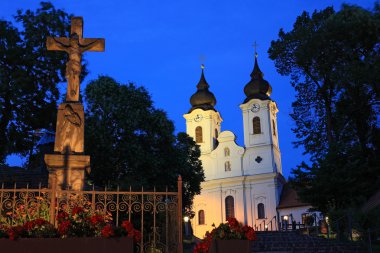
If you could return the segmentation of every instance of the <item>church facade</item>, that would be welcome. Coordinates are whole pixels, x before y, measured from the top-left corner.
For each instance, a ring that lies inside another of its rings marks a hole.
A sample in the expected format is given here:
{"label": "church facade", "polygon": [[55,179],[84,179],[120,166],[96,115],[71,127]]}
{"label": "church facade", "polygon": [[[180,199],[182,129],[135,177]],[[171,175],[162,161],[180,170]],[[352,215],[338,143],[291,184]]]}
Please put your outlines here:
{"label": "church facade", "polygon": [[[287,215],[279,209],[282,190],[286,182],[282,175],[281,156],[277,128],[277,117],[278,109],[276,104],[270,97],[272,89],[269,83],[263,78],[263,74],[258,65],[257,55],[255,55],[255,62],[250,81],[245,85],[244,90],[245,97],[243,102],[240,106],[243,118],[244,138],[244,147],[237,145],[235,141],[236,137],[232,131],[221,131],[221,125],[223,120],[219,112],[215,109],[216,99],[214,95],[209,89],[209,85],[205,79],[203,66],[200,80],[197,86],[197,91],[190,97],[191,108],[188,113],[183,115],[186,121],[186,131],[201,148],[201,158],[205,175],[205,182],[201,184],[202,189],[201,194],[195,197],[193,208],[196,216],[191,221],[194,235],[201,238],[212,229],[212,224],[218,225],[229,217],[234,217],[241,222],[263,230],[269,226],[273,229],[277,229],[276,223]],[[310,208],[307,204],[301,204],[296,207],[300,216]],[[287,207],[286,212],[291,215],[293,206],[281,205]],[[301,220],[301,216],[291,218]]]}

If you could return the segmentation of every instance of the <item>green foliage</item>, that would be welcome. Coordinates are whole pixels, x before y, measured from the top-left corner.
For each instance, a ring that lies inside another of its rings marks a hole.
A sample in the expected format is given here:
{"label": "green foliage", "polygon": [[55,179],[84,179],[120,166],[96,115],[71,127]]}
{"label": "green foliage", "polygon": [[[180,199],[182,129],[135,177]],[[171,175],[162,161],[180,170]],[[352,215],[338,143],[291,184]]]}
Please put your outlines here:
{"label": "green foliage", "polygon": [[143,184],[145,190],[153,190],[154,185],[162,191],[167,185],[169,191],[176,191],[178,174],[182,176],[184,184],[184,206],[190,208],[193,196],[200,192],[200,182],[204,180],[203,169],[199,160],[200,152],[192,139],[182,132],[174,136],[174,125],[167,117],[165,112],[155,108],[148,92],[142,87],[137,87],[131,83],[125,85],[118,83],[110,77],[102,76],[87,85],[85,92],[85,100],[87,104],[86,115],[86,132],[85,136],[86,152],[91,155],[91,172],[90,177],[96,186],[120,187],[126,189],[132,188],[140,190]]}
{"label": "green foliage", "polygon": [[[10,22],[0,19],[0,68],[0,164],[4,163],[7,155],[15,153],[24,155],[33,147],[33,141],[28,132],[40,128],[55,129],[57,101],[59,97],[58,83],[65,81],[65,64],[67,60],[67,53],[46,50],[46,36],[68,36],[70,29],[70,15],[63,11],[55,8],[51,3],[41,2],[40,7],[35,11],[28,10],[24,11],[19,10],[14,17],[17,23],[17,27]],[[82,68],[84,77],[87,73],[86,67]]]}
{"label": "green foliage", "polygon": [[380,144],[378,123],[380,91],[379,87],[380,53],[380,16],[379,7],[376,3],[374,10],[370,11],[357,6],[345,5],[337,12],[331,7],[309,14],[305,12],[297,18],[292,30],[288,32],[280,30],[278,39],[272,42],[269,52],[270,58],[274,60],[279,74],[291,76],[292,85],[296,91],[296,99],[293,103],[293,112],[291,116],[297,125],[293,130],[298,139],[294,146],[303,146],[311,158],[311,164],[301,163],[293,172],[292,184],[297,188],[302,199],[324,212],[360,205],[377,189],[380,182],[380,167],[379,152]]}

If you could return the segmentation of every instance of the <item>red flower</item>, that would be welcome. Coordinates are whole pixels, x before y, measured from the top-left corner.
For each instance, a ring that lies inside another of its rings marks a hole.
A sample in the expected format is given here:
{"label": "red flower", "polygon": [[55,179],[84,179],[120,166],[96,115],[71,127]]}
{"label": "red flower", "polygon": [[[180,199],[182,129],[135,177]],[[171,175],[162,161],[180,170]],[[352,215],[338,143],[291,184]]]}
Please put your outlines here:
{"label": "red flower", "polygon": [[40,226],[44,225],[48,223],[45,219],[39,218],[35,220],[34,221],[35,225]]}
{"label": "red flower", "polygon": [[227,217],[227,221],[230,227],[231,228],[235,229],[238,228],[239,224],[237,220],[235,219],[237,218],[230,218],[232,217],[228,218]]}
{"label": "red flower", "polygon": [[127,220],[125,221],[123,221],[121,227],[123,227],[128,233],[128,234],[134,230],[133,224],[129,221]]}
{"label": "red flower", "polygon": [[247,232],[245,234],[248,240],[253,241],[253,240],[257,240],[257,236],[253,228],[252,228]]}
{"label": "red flower", "polygon": [[31,230],[35,227],[35,224],[33,220],[31,221],[27,221],[23,226],[25,230],[29,232]]}
{"label": "red flower", "polygon": [[244,232],[248,232],[250,229],[251,228],[247,225],[244,225],[242,228],[243,233]]}
{"label": "red flower", "polygon": [[142,237],[141,232],[137,230],[133,230],[133,238],[135,243],[139,243],[140,242]]}
{"label": "red flower", "polygon": [[69,217],[69,214],[68,213],[64,211],[60,211],[57,216],[57,218],[59,222],[65,220]]}
{"label": "red flower", "polygon": [[110,237],[114,236],[114,232],[112,226],[109,224],[107,224],[101,231],[102,237],[106,238],[110,238]]}
{"label": "red flower", "polygon": [[92,216],[91,215],[90,220],[91,224],[96,225],[100,223],[103,223],[104,221],[104,217],[101,215],[96,214]]}
{"label": "red flower", "polygon": [[76,206],[78,207],[73,208],[72,213],[73,216],[77,214],[80,214],[84,212],[84,209],[82,207]]}
{"label": "red flower", "polygon": [[11,227],[8,231],[8,235],[10,240],[14,240],[18,238],[22,234],[24,230],[23,226],[13,226],[15,227]]}
{"label": "red flower", "polygon": [[71,222],[68,220],[64,221],[63,221],[59,224],[58,229],[58,231],[61,236],[66,235],[71,225]]}

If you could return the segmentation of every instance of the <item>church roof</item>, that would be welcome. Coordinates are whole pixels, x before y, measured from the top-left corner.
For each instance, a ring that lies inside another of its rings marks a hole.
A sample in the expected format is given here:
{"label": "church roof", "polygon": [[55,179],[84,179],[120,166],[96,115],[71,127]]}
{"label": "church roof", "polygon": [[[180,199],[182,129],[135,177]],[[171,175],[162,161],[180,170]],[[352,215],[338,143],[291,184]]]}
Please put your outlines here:
{"label": "church roof", "polygon": [[204,73],[204,67],[202,64],[202,70],[200,79],[197,85],[197,91],[191,96],[190,101],[190,102],[192,106],[189,112],[189,113],[194,110],[197,109],[208,110],[212,110],[216,111],[214,107],[216,104],[216,99],[213,93],[209,91],[209,87],[210,87],[205,78]]}
{"label": "church roof", "polygon": [[245,103],[254,98],[262,100],[271,100],[270,97],[269,97],[272,91],[272,88],[268,81],[267,81],[263,78],[264,74],[263,73],[260,69],[258,63],[258,56],[256,52],[255,55],[255,59],[254,68],[250,76],[251,76],[251,80],[245,85],[244,90],[246,97],[243,103]]}
{"label": "church roof", "polygon": [[310,204],[302,202],[299,198],[299,197],[296,191],[291,187],[289,183],[286,183],[283,187],[281,194],[280,201],[279,205],[278,205],[277,209],[281,209],[288,208],[306,206],[310,206]]}

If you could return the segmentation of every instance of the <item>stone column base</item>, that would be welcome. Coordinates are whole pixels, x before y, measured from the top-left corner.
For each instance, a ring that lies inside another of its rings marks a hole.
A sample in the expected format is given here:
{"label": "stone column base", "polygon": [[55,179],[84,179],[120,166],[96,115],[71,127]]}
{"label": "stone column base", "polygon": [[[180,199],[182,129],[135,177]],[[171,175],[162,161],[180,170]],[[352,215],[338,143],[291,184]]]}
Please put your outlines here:
{"label": "stone column base", "polygon": [[53,187],[52,185],[55,181],[57,189],[63,189],[82,190],[84,186],[85,169],[89,174],[90,170],[90,156],[85,155],[67,154],[46,154],[44,159],[48,169],[49,173],[49,188]]}

